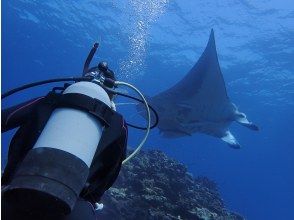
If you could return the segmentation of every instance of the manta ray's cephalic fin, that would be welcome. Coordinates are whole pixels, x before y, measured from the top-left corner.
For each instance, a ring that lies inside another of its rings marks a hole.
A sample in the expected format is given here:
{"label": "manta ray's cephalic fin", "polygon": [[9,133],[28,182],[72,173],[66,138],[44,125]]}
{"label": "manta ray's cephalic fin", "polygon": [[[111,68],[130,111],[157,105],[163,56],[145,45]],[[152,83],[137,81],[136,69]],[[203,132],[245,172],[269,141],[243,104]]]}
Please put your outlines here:
{"label": "manta ray's cephalic fin", "polygon": [[258,131],[259,130],[258,126],[254,124],[248,120],[246,114],[238,111],[237,107],[233,103],[233,107],[235,108],[234,112],[235,111],[234,117],[235,117],[234,119],[235,121],[243,126],[244,126],[252,130]]}
{"label": "manta ray's cephalic fin", "polygon": [[226,131],[225,135],[222,137],[220,138],[225,142],[231,147],[235,149],[240,149],[241,147],[241,146],[236,139],[232,134],[230,131]]}

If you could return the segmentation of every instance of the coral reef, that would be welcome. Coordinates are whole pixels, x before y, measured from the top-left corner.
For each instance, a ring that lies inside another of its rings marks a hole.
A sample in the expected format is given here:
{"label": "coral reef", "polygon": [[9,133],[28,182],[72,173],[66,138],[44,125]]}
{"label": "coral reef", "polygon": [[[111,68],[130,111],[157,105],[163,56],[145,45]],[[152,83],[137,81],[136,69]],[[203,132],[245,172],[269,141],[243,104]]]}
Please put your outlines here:
{"label": "coral reef", "polygon": [[205,177],[200,177],[194,178],[191,174],[187,173],[186,167],[178,162],[169,158],[164,153],[153,150],[142,152],[123,167],[115,184],[106,192],[101,201],[104,205],[103,209],[96,212],[101,219],[112,220],[134,219],[138,220],[165,219],[163,220],[176,219],[188,219],[195,220],[199,219],[234,220],[240,220],[245,219],[239,215],[226,210],[218,192],[216,183]]}

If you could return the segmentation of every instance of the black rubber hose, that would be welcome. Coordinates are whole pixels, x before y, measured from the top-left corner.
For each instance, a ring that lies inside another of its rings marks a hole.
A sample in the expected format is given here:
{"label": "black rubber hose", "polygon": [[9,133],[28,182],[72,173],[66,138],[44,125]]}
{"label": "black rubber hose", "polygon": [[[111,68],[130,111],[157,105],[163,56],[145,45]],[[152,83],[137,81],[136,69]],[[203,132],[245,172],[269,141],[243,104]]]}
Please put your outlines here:
{"label": "black rubber hose", "polygon": [[[148,104],[148,106],[154,114],[155,116],[155,122],[151,127],[150,125],[150,129],[151,129],[155,128],[158,124],[159,120],[159,117],[156,111],[152,106]],[[142,103],[144,103],[143,100],[140,99],[123,93],[119,93],[119,92],[115,94],[122,96],[138,101]],[[129,126],[137,129],[144,130],[148,129],[146,127],[142,127],[130,124],[131,123],[125,123]]]}
{"label": "black rubber hose", "polygon": [[27,84],[24,85],[8,91],[1,95],[1,99],[3,99],[13,94],[26,89],[34,87],[41,85],[58,82],[72,81],[76,82],[81,81],[91,81],[92,79],[92,77],[68,77],[66,78],[58,78],[46,80],[35,82]]}
{"label": "black rubber hose", "polygon": [[[104,89],[110,93],[117,95],[118,95],[132,99],[142,103],[144,103],[144,101],[140,99],[123,93],[119,92],[116,91],[107,87],[103,86],[102,86]],[[148,106],[154,114],[155,116],[155,123],[149,128],[151,129],[155,128],[158,124],[159,122],[159,118],[158,114],[154,108],[150,105],[148,103]],[[145,130],[148,128],[144,127],[143,127],[135,125],[129,123],[125,123],[129,126],[140,130]]]}

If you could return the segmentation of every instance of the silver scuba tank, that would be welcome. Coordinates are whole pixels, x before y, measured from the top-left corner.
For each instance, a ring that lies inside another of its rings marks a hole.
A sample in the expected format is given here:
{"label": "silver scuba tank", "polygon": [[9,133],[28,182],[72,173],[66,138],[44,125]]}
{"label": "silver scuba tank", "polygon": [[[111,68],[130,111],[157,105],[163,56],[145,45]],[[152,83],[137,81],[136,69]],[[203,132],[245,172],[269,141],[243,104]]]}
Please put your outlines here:
{"label": "silver scuba tank", "polygon": [[[68,214],[73,208],[75,203],[87,180],[91,164],[101,137],[104,125],[95,117],[85,111],[78,109],[61,107],[54,110],[33,148],[28,153],[22,162],[11,183],[5,194],[9,198],[17,205],[23,207],[24,210],[33,207],[38,211],[44,213],[52,212]],[[62,94],[79,93],[99,100],[110,107],[112,102],[105,90],[100,86],[91,82],[78,82],[68,87]]]}

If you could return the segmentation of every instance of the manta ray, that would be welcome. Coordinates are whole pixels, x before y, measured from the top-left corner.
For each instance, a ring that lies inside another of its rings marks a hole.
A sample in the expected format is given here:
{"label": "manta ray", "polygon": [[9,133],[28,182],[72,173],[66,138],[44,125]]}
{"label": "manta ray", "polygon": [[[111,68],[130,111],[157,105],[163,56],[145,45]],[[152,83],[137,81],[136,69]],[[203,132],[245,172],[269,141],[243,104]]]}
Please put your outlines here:
{"label": "manta ray", "polygon": [[195,133],[202,133],[219,138],[226,142],[231,148],[240,148],[240,145],[236,139],[229,130],[230,124],[235,121],[240,124],[252,130],[258,130],[258,127],[248,120],[245,114],[239,111],[235,104],[231,102],[227,94],[225,84],[219,63],[215,43],[214,32],[212,29],[209,40],[203,53],[197,62],[182,80],[167,90],[160,93],[154,97],[148,98],[149,104],[151,104],[157,112],[159,117],[158,127],[163,137],[170,138],[174,138],[186,136],[191,136]]}

